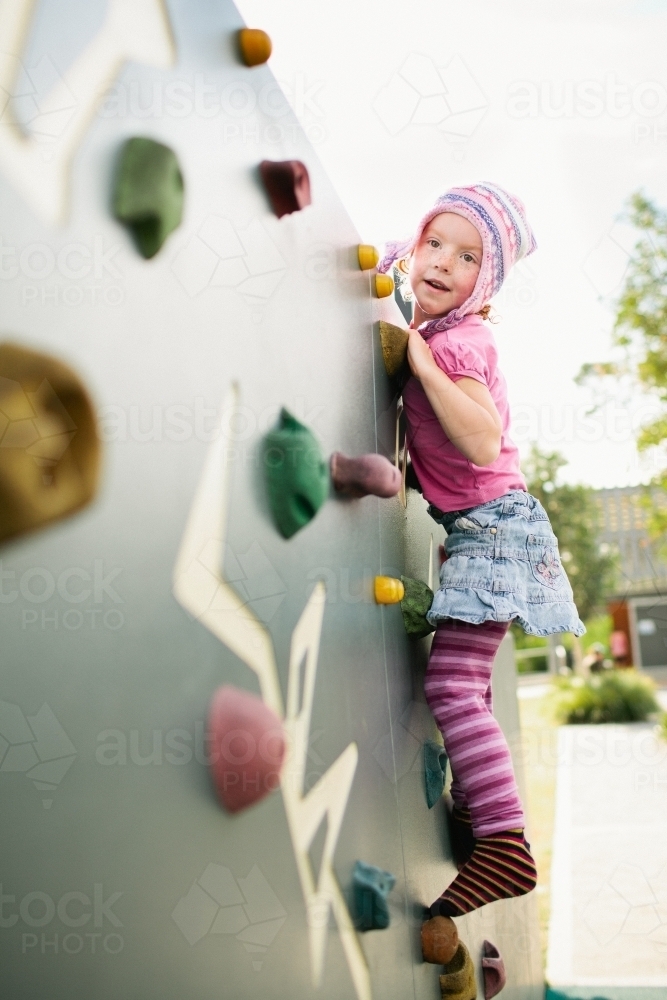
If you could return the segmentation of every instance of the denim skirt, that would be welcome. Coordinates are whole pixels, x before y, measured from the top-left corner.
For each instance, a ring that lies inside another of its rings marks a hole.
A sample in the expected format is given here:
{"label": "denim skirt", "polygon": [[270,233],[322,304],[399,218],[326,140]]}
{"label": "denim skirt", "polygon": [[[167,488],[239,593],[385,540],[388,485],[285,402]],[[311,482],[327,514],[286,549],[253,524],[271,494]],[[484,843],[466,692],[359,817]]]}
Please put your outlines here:
{"label": "denim skirt", "polygon": [[540,502],[525,491],[513,491],[503,496],[471,509],[443,513],[431,506],[429,512],[446,530],[445,558],[440,571],[440,584],[427,617],[432,624],[448,618],[479,624],[488,621],[504,622],[516,620],[527,634],[542,636],[560,632],[571,632],[578,636],[586,631],[578,615],[569,581],[561,563],[557,542],[546,512]]}

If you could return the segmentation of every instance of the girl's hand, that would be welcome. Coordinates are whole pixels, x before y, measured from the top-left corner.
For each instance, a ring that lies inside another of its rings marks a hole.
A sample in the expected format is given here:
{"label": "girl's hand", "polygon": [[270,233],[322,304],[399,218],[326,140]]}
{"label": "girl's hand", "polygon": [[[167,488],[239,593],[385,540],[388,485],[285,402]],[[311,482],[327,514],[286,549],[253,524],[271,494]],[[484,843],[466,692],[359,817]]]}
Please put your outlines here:
{"label": "girl's hand", "polygon": [[434,367],[437,368],[436,362],[428,345],[418,331],[411,328],[408,332],[409,336],[407,354],[409,364],[412,375],[420,382],[424,374]]}

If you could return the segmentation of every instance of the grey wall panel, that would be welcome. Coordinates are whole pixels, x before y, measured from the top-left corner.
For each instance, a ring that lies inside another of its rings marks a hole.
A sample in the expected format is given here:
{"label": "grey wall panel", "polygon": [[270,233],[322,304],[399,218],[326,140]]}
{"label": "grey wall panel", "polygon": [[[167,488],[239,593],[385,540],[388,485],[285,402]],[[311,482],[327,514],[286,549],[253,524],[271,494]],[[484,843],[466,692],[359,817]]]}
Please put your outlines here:
{"label": "grey wall panel", "polygon": [[[291,634],[318,579],[327,586],[313,713],[306,791],[354,740],[360,758],[333,861],[338,880],[349,899],[352,866],[358,857],[396,873],[391,928],[362,937],[375,997],[437,997],[437,970],[419,962],[419,906],[432,900],[452,876],[442,808],[428,812],[423,798],[420,743],[436,733],[421,690],[429,642],[409,643],[397,607],[377,608],[372,599],[372,576],[383,571],[426,577],[431,539],[440,540],[421,499],[340,501],[332,496],[312,523],[288,542],[275,533],[268,514],[257,458],[260,439],[284,405],[313,428],[325,452],[392,451],[395,413],[382,367],[375,323],[380,316],[401,322],[394,303],[371,298],[369,275],[358,271],[354,255],[360,239],[291,113],[232,115],[221,102],[235,81],[275,97],[270,69],[239,67],[229,35],[242,24],[231,3],[175,0],[167,4],[179,55],[173,70],[157,70],[134,62],[123,67],[111,96],[87,131],[72,166],[70,215],[62,229],[43,224],[0,174],[0,219],[6,266],[0,290],[2,333],[66,359],[79,371],[93,394],[105,434],[102,494],[91,508],[65,523],[3,547],[2,657],[0,690],[28,755],[37,747],[36,715],[48,705],[48,733],[38,748],[47,761],[72,759],[63,774],[39,789],[23,769],[0,771],[3,808],[1,857],[4,900],[0,955],[8,996],[115,998],[350,997],[356,995],[336,924],[331,920],[322,984],[313,988],[306,915],[283,800],[277,792],[243,815],[228,817],[214,800],[201,737],[210,696],[222,682],[259,692],[257,679],[244,663],[180,606],[172,594],[172,571],[222,401],[234,381],[240,389],[224,571],[245,565],[246,585],[272,636],[284,696]],[[109,211],[111,181],[120,144],[134,134],[151,136],[175,148],[186,179],[185,220],[155,259],[144,262]],[[210,865],[222,867],[245,898],[251,928],[268,912],[283,921],[271,940],[248,951],[226,909],[227,933],[212,932],[199,882]],[[78,54],[102,21],[77,22],[79,5],[46,0],[36,8],[30,65],[46,50],[60,69]],[[311,174],[313,206],[277,221],[255,176],[259,159],[302,158]],[[519,902],[487,908],[524,987],[515,994],[535,996],[540,973],[517,953],[511,928],[526,908]],[[211,234],[222,229],[247,241],[234,277]],[[74,278],[57,255],[76,243],[92,268]],[[461,921],[465,939],[475,951],[489,928],[486,915]],[[194,101],[185,115],[169,97],[168,84],[182,84]],[[184,897],[192,904],[180,926],[172,915]],[[211,103],[193,103],[204,83]],[[532,910],[525,931],[535,941]],[[155,111],[146,102],[157,85]]]}

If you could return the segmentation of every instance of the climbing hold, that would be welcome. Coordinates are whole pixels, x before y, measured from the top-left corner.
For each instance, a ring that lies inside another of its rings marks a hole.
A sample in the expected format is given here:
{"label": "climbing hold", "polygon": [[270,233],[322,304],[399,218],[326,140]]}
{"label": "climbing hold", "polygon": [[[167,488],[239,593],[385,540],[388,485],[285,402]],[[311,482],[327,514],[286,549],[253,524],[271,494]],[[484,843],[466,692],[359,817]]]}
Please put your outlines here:
{"label": "climbing hold", "polygon": [[29,532],[74,513],[92,501],[97,489],[100,463],[100,446],[92,404],[78,376],[67,366],[57,359],[12,343],[0,344],[0,540],[6,540]]}
{"label": "climbing hold", "polygon": [[423,638],[436,629],[428,620],[426,616],[432,605],[434,594],[430,587],[421,581],[407,577],[402,576],[401,579],[404,586],[404,596],[401,601],[401,609],[406,632],[413,639]]}
{"label": "climbing hold", "polygon": [[402,600],[405,593],[403,583],[399,580],[395,578],[384,576],[376,576],[374,579],[374,594],[376,603],[381,604],[394,604],[398,603]]}
{"label": "climbing hold", "polygon": [[309,175],[306,166],[299,160],[273,161],[263,160],[259,167],[261,177],[275,215],[279,218],[285,215],[298,211],[311,204],[311,196]]}
{"label": "climbing hold", "polygon": [[377,250],[374,246],[370,245],[358,244],[358,258],[360,269],[365,270],[373,269],[377,264],[379,260],[379,254]]}
{"label": "climbing hold", "polygon": [[423,960],[429,963],[441,965],[447,965],[453,958],[458,948],[459,940],[456,925],[450,917],[436,916],[424,922],[421,929],[421,939]]}
{"label": "climbing hold", "polygon": [[369,454],[350,459],[341,453],[337,452],[331,456],[330,465],[333,486],[337,492],[353,497],[363,497],[369,495],[387,498],[395,496],[401,487],[401,475],[399,470],[383,456],[376,454]]}
{"label": "climbing hold", "polygon": [[468,951],[463,942],[459,942],[457,950],[450,962],[445,964],[442,975],[439,976],[442,1000],[476,1000],[477,993],[474,967]]}
{"label": "climbing hold", "polygon": [[297,420],[287,410],[282,409],[277,427],[265,436],[262,446],[262,457],[269,502],[275,523],[283,537],[289,538],[302,528],[313,518],[324,502],[328,492],[329,478],[327,465],[317,441],[311,431]]}
{"label": "climbing hold", "polygon": [[407,363],[407,348],[409,337],[408,331],[381,320],[379,326],[382,351],[385,368],[388,376],[393,377],[397,376],[401,369]]}
{"label": "climbing hold", "polygon": [[184,190],[183,179],[175,153],[168,147],[149,138],[133,137],[124,144],[116,171],[113,204],[114,216],[132,232],[138,250],[146,258],[151,258],[159,251],[169,234],[179,226],[182,218]]}
{"label": "climbing hold", "polygon": [[248,692],[227,685],[216,689],[211,702],[208,719],[208,735],[211,747],[210,768],[218,798],[229,812],[235,813],[259,801],[277,787],[286,749],[286,742],[281,723],[276,714],[258,697]]}
{"label": "climbing hold", "polygon": [[394,284],[393,280],[389,275],[383,274],[375,274],[375,288],[377,297],[381,298],[389,296],[394,292]]}
{"label": "climbing hold", "polygon": [[446,776],[447,754],[443,746],[431,740],[427,740],[424,744],[423,750],[424,756],[424,767],[427,807],[431,809],[443,794]]}
{"label": "climbing hold", "polygon": [[272,52],[272,44],[269,35],[261,29],[243,28],[238,32],[237,39],[241,57],[246,66],[253,67],[267,62]]}
{"label": "climbing hold", "polygon": [[357,860],[353,873],[354,903],[356,917],[355,925],[359,931],[366,931],[376,929],[386,929],[390,923],[390,917],[387,902],[387,898],[395,884],[396,880],[394,874]]}
{"label": "climbing hold", "polygon": [[484,940],[483,945],[482,969],[484,984],[484,994],[485,1000],[491,1000],[506,986],[506,974],[504,962],[497,948],[490,941]]}

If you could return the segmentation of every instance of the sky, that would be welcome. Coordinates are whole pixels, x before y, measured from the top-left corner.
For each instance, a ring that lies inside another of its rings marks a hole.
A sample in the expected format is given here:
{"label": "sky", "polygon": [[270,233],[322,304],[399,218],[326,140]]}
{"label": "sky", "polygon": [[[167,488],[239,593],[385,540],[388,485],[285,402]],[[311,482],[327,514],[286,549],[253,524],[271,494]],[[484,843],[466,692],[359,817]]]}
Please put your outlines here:
{"label": "sky", "polygon": [[667,208],[667,64],[664,59],[667,0],[564,0],[469,0],[464,4],[445,1],[339,0],[334,4],[300,0],[236,0],[247,25],[266,29],[274,42],[270,64],[363,239],[380,247],[385,240],[408,236],[440,192],[455,184],[491,179],[522,198],[537,238],[538,250],[513,270],[494,304],[499,321],[494,329],[513,414],[513,436],[525,455],[534,441],[543,449],[560,451],[568,461],[561,478],[602,488],[646,482],[659,466],[659,455],[638,456],[634,442],[636,428],[657,412],[652,401],[618,392],[591,417],[592,391],[573,382],[582,364],[611,358],[614,305],[637,237],[623,217],[629,195],[639,189]]}

